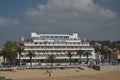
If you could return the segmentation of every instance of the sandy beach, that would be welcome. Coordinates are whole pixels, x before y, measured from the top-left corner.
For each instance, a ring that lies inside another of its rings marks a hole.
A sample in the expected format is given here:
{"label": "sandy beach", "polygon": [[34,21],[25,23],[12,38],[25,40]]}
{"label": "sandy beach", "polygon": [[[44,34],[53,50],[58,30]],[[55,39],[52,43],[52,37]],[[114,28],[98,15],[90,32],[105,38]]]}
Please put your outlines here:
{"label": "sandy beach", "polygon": [[107,70],[97,71],[90,68],[85,67],[84,70],[81,70],[77,68],[65,69],[52,69],[48,70],[51,72],[51,76],[50,78],[49,74],[46,69],[41,69],[25,70],[17,70],[16,72],[8,71],[0,71],[0,76],[5,76],[6,78],[10,78],[14,80],[81,80],[79,79],[84,80],[120,80],[120,75],[119,77],[120,71],[109,71]]}

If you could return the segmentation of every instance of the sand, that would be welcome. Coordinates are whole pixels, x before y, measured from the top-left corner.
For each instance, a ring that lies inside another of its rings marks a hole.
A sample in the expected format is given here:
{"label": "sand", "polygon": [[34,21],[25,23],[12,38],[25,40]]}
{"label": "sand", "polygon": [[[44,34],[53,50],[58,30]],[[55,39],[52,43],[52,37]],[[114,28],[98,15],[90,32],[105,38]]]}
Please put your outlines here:
{"label": "sand", "polygon": [[0,71],[0,76],[5,76],[6,78],[10,78],[14,80],[120,80],[120,71],[110,71],[106,70],[102,71],[98,71],[88,68],[85,67],[84,70],[81,70],[77,68],[67,69],[53,69],[48,71],[51,72],[51,77],[49,76],[49,72],[48,74],[46,69],[41,70],[43,69],[24,70],[17,70],[16,72],[8,71]]}

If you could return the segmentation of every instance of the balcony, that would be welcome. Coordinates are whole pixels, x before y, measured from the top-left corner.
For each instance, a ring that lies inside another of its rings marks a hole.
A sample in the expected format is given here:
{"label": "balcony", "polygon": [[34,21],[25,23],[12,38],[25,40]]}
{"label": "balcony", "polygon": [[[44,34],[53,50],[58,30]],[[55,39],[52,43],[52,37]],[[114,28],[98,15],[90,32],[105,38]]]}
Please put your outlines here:
{"label": "balcony", "polygon": [[78,43],[74,44],[73,43],[71,44],[66,43],[62,44],[53,44],[55,43],[49,44],[51,43],[47,44],[39,44],[29,43],[25,43],[25,46],[91,46],[88,44],[84,44],[80,43],[82,44],[76,44]]}
{"label": "balcony", "polygon": [[59,51],[66,50],[72,50],[70,51],[75,50],[93,50],[95,49],[90,47],[84,48],[80,47],[82,48],[69,48],[65,47],[67,48],[25,48],[25,50],[34,51],[32,50],[37,51],[50,51],[54,50],[52,51],[56,50],[54,51],[59,50],[57,51],[61,50]]}

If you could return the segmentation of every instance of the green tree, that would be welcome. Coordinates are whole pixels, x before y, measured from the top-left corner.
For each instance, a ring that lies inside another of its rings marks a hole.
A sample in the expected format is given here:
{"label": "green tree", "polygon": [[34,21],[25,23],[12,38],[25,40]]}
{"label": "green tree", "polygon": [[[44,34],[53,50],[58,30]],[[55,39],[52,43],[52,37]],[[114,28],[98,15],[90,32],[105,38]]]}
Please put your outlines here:
{"label": "green tree", "polygon": [[26,56],[30,58],[30,67],[32,67],[32,58],[35,57],[35,53],[32,51],[28,51],[28,54]]}
{"label": "green tree", "polygon": [[54,54],[50,54],[49,53],[48,58],[51,64],[51,67],[53,67],[53,62],[55,58],[55,55]]}
{"label": "green tree", "polygon": [[91,51],[85,51],[84,56],[86,56],[87,60],[87,64],[88,64],[89,58],[89,56],[93,55],[89,52]]}
{"label": "green tree", "polygon": [[6,54],[6,58],[9,60],[10,66],[11,68],[12,59],[16,58],[17,57],[17,53],[16,46],[17,46],[16,42],[8,41],[7,41],[4,46],[4,50]]}
{"label": "green tree", "polygon": [[17,47],[17,51],[19,55],[19,68],[20,66],[21,58],[21,54],[23,51],[25,49],[19,46]]}
{"label": "green tree", "polygon": [[68,56],[66,57],[69,57],[69,60],[71,66],[71,59],[73,55],[71,51],[68,51],[66,55]]}
{"label": "green tree", "polygon": [[101,52],[101,48],[99,46],[95,46],[94,49],[95,49],[95,53],[98,54]]}
{"label": "green tree", "polygon": [[78,56],[79,54],[79,64],[81,64],[81,56],[83,55],[84,51],[82,50],[78,50],[77,53]]}
{"label": "green tree", "polygon": [[116,47],[119,51],[120,49],[120,45],[117,45]]}

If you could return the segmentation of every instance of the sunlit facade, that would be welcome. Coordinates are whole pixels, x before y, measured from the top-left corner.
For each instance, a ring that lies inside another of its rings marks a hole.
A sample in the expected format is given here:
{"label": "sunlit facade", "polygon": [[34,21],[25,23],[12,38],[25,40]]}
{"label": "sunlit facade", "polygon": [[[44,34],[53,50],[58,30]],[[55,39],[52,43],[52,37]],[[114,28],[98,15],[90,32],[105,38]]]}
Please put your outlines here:
{"label": "sunlit facade", "polygon": [[[3,60],[3,56],[0,56],[0,65],[2,64]],[[0,47],[0,55],[3,54],[1,52],[3,51],[3,47]]]}
{"label": "sunlit facade", "polygon": [[[89,52],[93,55],[89,56],[90,59],[95,59],[95,57],[94,48],[91,47],[89,43],[86,39],[81,40],[77,33],[73,33],[72,35],[70,34],[43,34],[31,33],[31,38],[29,39],[24,39],[22,36],[22,42],[24,45],[24,52],[22,53],[21,62],[22,63],[29,63],[29,57],[25,56],[28,54],[28,51],[33,51],[35,55],[36,56],[32,58],[32,62],[35,64],[41,63],[45,63],[49,62],[48,57],[51,54],[55,55],[55,58],[54,63],[65,63],[69,62],[69,58],[66,54],[68,53],[69,50],[72,54],[75,54],[72,57],[72,62],[78,62],[79,58],[78,54],[77,56],[77,52],[78,50],[91,51]],[[86,56],[82,56],[82,57],[83,62],[86,58]]]}

